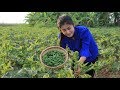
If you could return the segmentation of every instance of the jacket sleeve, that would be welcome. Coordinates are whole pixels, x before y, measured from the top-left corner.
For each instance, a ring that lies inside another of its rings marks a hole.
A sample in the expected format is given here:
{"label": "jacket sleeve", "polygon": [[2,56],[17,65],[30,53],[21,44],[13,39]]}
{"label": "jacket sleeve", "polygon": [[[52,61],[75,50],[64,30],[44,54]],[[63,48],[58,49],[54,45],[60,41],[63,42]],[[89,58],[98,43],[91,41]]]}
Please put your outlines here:
{"label": "jacket sleeve", "polygon": [[59,40],[61,36],[61,35],[59,32],[58,37]]}
{"label": "jacket sleeve", "polygon": [[84,30],[83,29],[81,33],[80,36],[81,34],[82,46],[79,52],[80,56],[85,56],[86,58],[91,56],[91,54],[89,50],[90,42],[90,40],[91,36],[90,38],[91,34],[88,28],[85,27],[83,28]]}
{"label": "jacket sleeve", "polygon": [[[60,47],[63,47],[65,50],[66,46],[66,43],[64,39],[61,40],[63,41],[60,41]],[[61,36],[61,34],[58,34],[58,39],[60,40]]]}
{"label": "jacket sleeve", "polygon": [[62,40],[60,46],[64,48],[65,49],[66,48],[66,44],[64,40]]}

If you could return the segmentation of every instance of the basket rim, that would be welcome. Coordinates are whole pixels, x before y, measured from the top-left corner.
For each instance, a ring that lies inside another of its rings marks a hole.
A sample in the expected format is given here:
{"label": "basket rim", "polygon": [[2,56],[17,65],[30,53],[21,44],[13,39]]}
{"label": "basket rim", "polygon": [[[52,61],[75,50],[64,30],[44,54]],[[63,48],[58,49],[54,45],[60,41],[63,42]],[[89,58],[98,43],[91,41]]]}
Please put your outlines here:
{"label": "basket rim", "polygon": [[[48,47],[41,52],[40,57],[40,61],[45,67],[53,69],[57,69],[63,67],[66,63],[68,59],[68,55],[67,51],[63,48],[59,46],[51,46],[49,47]],[[43,63],[42,55],[46,52],[48,51],[49,53],[49,50],[56,50],[54,49],[58,50],[56,49],[61,50],[62,50],[65,56],[65,60],[64,63],[61,64],[57,66],[52,67],[54,66],[49,66]]]}

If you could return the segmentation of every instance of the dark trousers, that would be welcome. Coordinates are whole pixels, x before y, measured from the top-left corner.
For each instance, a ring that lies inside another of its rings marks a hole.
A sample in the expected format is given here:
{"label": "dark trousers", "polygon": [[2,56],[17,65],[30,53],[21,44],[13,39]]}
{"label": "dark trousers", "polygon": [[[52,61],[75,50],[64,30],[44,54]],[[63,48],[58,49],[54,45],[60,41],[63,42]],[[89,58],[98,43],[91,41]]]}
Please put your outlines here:
{"label": "dark trousers", "polygon": [[[91,76],[92,79],[94,77],[95,71],[96,70],[92,69],[88,71],[85,73],[88,74]],[[89,66],[92,62],[93,64],[98,60],[98,56],[94,61],[87,64],[86,66]],[[71,68],[74,72],[74,67],[73,69],[74,66],[74,62],[72,65],[72,68]],[[84,62],[84,64],[85,64],[85,63]]]}
{"label": "dark trousers", "polygon": [[94,77],[95,71],[96,70],[92,69],[88,71],[85,73],[88,74],[91,76],[92,79]]}

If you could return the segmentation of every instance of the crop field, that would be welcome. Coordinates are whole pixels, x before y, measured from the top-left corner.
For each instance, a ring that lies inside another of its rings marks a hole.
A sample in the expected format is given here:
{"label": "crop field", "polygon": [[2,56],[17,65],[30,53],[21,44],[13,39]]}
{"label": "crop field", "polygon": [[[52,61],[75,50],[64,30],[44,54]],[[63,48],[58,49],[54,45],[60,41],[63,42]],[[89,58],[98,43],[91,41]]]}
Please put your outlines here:
{"label": "crop field", "polygon": [[[3,78],[75,78],[75,77],[72,70],[71,69],[72,57],[70,58],[63,68],[56,70],[52,70],[47,68],[43,65],[41,64],[40,59],[40,53],[46,48],[50,46],[57,46],[59,45],[59,41],[58,37],[59,31],[56,27],[40,27],[42,28],[35,27],[31,27],[27,25],[17,25],[9,26],[5,25],[7,26],[0,26],[0,77]],[[100,55],[98,60],[94,65],[89,67],[96,69],[95,78],[120,78],[120,27],[102,27],[100,28],[89,28],[95,39],[98,45]],[[88,78],[90,77],[83,73],[88,69],[87,67],[83,67],[83,72],[81,72],[80,78]]]}

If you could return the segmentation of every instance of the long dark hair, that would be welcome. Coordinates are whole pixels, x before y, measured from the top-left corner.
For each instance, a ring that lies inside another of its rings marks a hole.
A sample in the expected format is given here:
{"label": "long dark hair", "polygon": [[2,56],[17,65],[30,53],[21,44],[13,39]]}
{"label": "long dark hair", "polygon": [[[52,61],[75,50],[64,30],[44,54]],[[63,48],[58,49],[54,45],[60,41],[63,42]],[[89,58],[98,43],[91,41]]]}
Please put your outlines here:
{"label": "long dark hair", "polygon": [[[61,26],[65,24],[67,24],[74,25],[73,21],[71,17],[65,14],[64,14],[60,16],[59,16],[57,20],[57,26],[59,30],[60,30]],[[60,46],[62,46],[62,39],[66,36],[60,31],[60,32]]]}

